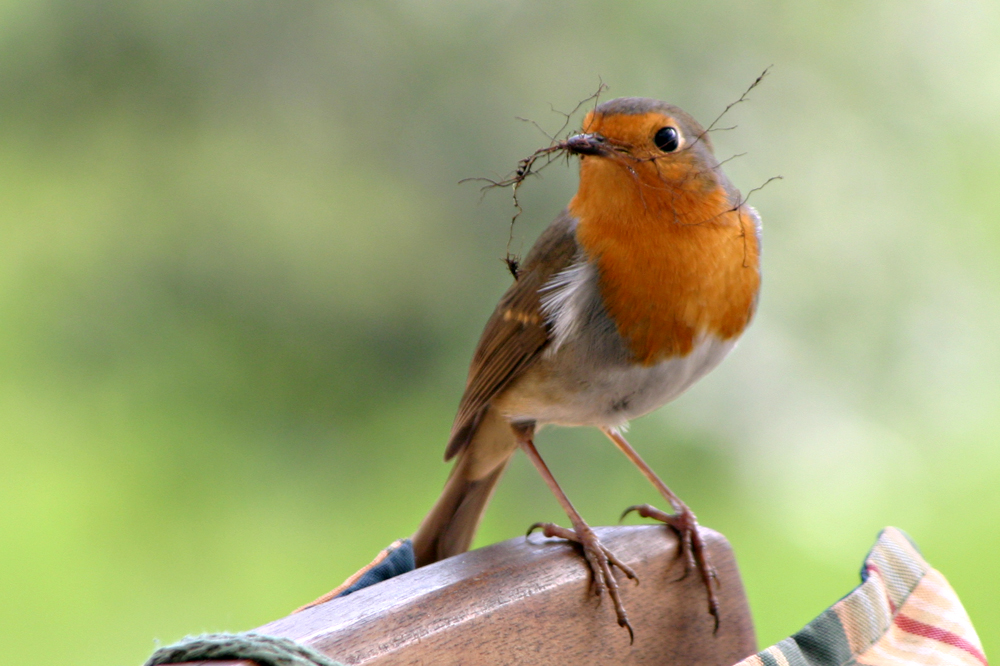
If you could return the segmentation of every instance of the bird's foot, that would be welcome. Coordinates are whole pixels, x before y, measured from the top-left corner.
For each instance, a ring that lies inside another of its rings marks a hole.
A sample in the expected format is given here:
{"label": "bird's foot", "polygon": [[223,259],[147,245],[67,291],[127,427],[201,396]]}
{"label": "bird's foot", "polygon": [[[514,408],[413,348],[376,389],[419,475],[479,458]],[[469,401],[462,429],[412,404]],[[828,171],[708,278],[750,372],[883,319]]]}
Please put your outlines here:
{"label": "bird's foot", "polygon": [[612,567],[618,567],[628,578],[639,582],[635,572],[602,544],[592,529],[584,524],[572,530],[550,523],[536,523],[529,528],[528,535],[539,528],[545,537],[558,537],[578,544],[582,550],[592,574],[592,589],[599,599],[606,593],[610,596],[614,605],[618,624],[628,630],[630,637],[630,642],[634,642],[634,633],[620,597],[619,585],[613,573]]}
{"label": "bird's foot", "polygon": [[706,588],[708,597],[708,609],[715,622],[715,631],[718,630],[720,618],[719,604],[716,590],[718,583],[716,571],[712,564],[703,539],[698,529],[698,522],[693,513],[685,505],[676,513],[670,514],[650,505],[634,505],[625,510],[622,517],[633,511],[645,518],[651,518],[664,523],[677,532],[680,546],[678,556],[684,558],[685,570],[684,577],[692,570],[697,570]]}

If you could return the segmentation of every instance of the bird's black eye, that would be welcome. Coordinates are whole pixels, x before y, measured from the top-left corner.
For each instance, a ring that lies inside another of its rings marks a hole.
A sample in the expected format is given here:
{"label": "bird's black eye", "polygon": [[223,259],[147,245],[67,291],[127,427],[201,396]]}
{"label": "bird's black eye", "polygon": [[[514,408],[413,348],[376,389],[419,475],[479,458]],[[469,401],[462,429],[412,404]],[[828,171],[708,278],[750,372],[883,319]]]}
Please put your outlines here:
{"label": "bird's black eye", "polygon": [[668,153],[676,151],[680,145],[680,137],[677,129],[670,126],[666,126],[657,131],[653,139],[656,146],[664,152]]}

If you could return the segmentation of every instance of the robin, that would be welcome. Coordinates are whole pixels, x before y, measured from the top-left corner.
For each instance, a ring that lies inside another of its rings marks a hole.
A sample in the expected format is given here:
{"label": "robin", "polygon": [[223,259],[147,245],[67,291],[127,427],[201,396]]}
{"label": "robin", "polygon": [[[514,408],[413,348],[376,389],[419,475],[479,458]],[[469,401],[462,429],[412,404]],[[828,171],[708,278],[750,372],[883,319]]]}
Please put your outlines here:
{"label": "robin", "polygon": [[[600,542],[559,486],[532,441],[543,424],[598,427],[654,485],[674,510],[670,514],[649,505],[630,507],[644,517],[658,519],[677,531],[688,569],[697,568],[707,589],[709,610],[718,626],[719,615],[712,568],[694,514],[658,477],[621,434],[628,421],[652,411],[680,395],[728,354],[754,315],[759,287],[759,217],[722,172],[706,130],[680,108],[648,98],[621,98],[602,103],[586,116],[581,133],[539,152],[565,151],[580,158],[580,186],[567,207],[539,237],[486,325],[475,352],[444,457],[456,462],[440,497],[411,539],[417,567],[467,551],[495,486],[518,448],[526,453],[567,514],[573,529],[542,522],[531,527],[579,543],[592,574],[596,593],[611,595],[619,624],[631,631],[612,567],[635,579],[635,573]],[[374,562],[304,609],[338,596],[384,557],[388,550]]]}
{"label": "robin", "polygon": [[612,596],[619,624],[631,630],[611,567],[634,579],[633,571],[605,548],[558,485],[533,443],[534,434],[545,424],[598,427],[658,489],[674,511],[669,514],[647,505],[630,509],[665,522],[679,533],[682,553],[690,567],[697,567],[707,588],[710,613],[719,621],[713,574],[693,513],[660,479],[621,435],[626,424],[674,399],[714,367],[730,352],[754,315],[760,283],[759,256],[760,218],[722,172],[706,130],[679,107],[646,98],[619,98],[598,105],[584,120],[582,131],[558,146],[580,158],[579,187],[568,206],[538,238],[486,325],[476,349],[444,457],[455,463],[443,492],[412,538],[417,567],[466,551],[496,485],[516,450],[524,450],[566,512],[573,529],[539,523],[544,534],[574,540],[582,548],[598,593]]}

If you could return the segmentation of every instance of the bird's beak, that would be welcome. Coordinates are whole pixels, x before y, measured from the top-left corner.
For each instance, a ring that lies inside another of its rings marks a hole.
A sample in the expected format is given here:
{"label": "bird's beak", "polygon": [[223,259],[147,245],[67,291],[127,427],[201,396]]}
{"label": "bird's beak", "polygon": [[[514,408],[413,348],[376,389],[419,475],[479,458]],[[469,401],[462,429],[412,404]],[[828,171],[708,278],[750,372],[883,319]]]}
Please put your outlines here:
{"label": "bird's beak", "polygon": [[564,146],[568,151],[574,154],[599,156],[608,154],[610,150],[605,138],[599,134],[593,133],[587,134],[579,134],[572,136],[564,142]]}

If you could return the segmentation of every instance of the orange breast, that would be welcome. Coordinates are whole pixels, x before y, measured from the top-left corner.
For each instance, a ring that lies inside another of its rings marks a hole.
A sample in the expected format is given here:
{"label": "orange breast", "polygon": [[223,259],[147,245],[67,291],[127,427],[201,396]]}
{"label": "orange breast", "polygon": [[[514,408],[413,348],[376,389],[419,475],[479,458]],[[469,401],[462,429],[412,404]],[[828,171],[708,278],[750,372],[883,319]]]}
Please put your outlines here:
{"label": "orange breast", "polygon": [[600,276],[600,289],[607,311],[638,360],[647,366],[671,357],[688,355],[700,334],[712,334],[724,340],[742,333],[753,315],[760,282],[758,241],[754,215],[745,207],[734,210],[721,186],[707,192],[697,187],[666,186],[661,173],[655,186],[643,182],[642,176],[590,157],[582,168],[580,189],[568,208],[579,221],[576,236],[590,258],[597,263]]}

